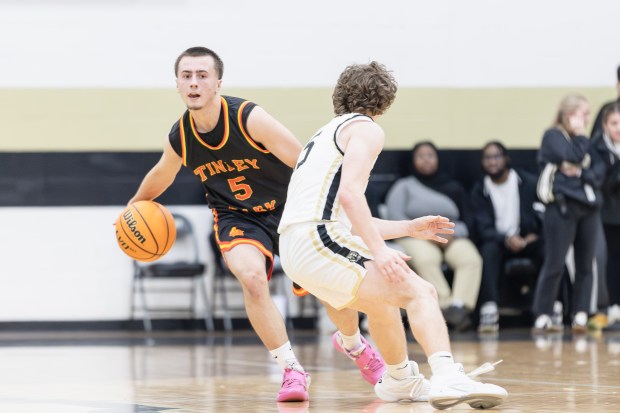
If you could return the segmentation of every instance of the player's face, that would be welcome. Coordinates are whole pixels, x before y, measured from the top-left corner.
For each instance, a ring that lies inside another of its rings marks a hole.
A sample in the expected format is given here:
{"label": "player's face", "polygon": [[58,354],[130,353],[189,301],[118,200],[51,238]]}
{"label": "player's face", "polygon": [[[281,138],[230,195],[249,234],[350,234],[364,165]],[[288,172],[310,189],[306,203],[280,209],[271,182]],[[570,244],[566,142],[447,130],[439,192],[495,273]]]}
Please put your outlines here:
{"label": "player's face", "polygon": [[432,175],[437,171],[438,165],[437,153],[435,151],[431,146],[427,145],[422,145],[415,151],[415,155],[413,157],[413,161],[415,169],[420,173],[424,175]]}
{"label": "player's face", "polygon": [[219,93],[221,82],[218,78],[218,74],[215,68],[214,59],[210,56],[196,56],[198,57],[184,56],[179,63],[177,77],[177,90],[189,110],[199,110],[211,103],[215,99],[219,99]]}
{"label": "player's face", "polygon": [[605,131],[609,136],[615,143],[620,143],[620,113],[616,112],[611,112],[613,113],[609,114],[604,125]]}

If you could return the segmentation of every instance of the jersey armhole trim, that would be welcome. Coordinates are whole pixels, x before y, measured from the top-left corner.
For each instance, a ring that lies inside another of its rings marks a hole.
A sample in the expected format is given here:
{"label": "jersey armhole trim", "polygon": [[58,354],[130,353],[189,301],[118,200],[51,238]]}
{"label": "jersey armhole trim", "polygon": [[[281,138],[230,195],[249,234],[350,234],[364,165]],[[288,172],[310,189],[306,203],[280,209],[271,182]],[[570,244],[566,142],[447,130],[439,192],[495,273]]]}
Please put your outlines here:
{"label": "jersey armhole trim", "polygon": [[179,121],[179,128],[181,144],[181,154],[182,162],[184,166],[187,166],[187,154],[186,143],[186,139],[183,120],[184,116],[181,116],[180,120]]}
{"label": "jersey armhole trim", "polygon": [[252,147],[261,152],[267,154],[271,152],[266,149],[261,148],[251,137],[244,127],[243,122],[243,112],[246,106],[250,102],[244,101],[241,105],[238,111],[238,117],[237,121],[241,132],[247,141]]}
{"label": "jersey armhole trim", "polygon": [[340,124],[337,127],[334,132],[333,141],[336,148],[344,157],[344,152],[339,146],[337,142],[337,138],[340,128],[351,123],[352,120],[359,117],[364,117],[368,120],[372,122],[374,122],[370,116],[363,114],[354,114],[356,115],[350,117]]}

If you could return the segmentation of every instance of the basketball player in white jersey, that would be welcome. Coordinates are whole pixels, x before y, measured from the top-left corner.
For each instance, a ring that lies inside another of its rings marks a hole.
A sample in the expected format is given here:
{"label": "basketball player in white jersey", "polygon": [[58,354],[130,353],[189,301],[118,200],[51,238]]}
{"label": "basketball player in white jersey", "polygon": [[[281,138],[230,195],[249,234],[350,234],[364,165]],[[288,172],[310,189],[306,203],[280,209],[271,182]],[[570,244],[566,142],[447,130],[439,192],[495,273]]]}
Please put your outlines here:
{"label": "basketball player in white jersey", "polygon": [[[375,386],[377,396],[386,401],[430,401],[433,407],[443,409],[464,402],[475,408],[489,408],[500,404],[507,396],[506,389],[472,380],[473,372],[466,376],[461,365],[454,362],[445,321],[442,316],[434,288],[411,270],[405,262],[409,257],[387,246],[384,240],[408,236],[446,242],[440,235],[453,233],[454,223],[441,216],[428,216],[408,221],[390,221],[373,218],[364,195],[371,170],[384,144],[384,131],[374,122],[393,102],[397,88],[396,81],[383,65],[374,63],[350,66],[341,74],[333,94],[334,111],[337,116],[314,135],[300,155],[289,186],[286,206],[279,226],[281,262],[286,274],[295,282],[321,300],[338,309],[351,308],[367,313],[371,334],[386,362],[386,372]],[[432,372],[430,381],[424,378],[415,362],[408,359],[406,337],[400,313],[401,308],[406,310],[412,331],[427,356]],[[483,372],[493,368],[487,363]]]}

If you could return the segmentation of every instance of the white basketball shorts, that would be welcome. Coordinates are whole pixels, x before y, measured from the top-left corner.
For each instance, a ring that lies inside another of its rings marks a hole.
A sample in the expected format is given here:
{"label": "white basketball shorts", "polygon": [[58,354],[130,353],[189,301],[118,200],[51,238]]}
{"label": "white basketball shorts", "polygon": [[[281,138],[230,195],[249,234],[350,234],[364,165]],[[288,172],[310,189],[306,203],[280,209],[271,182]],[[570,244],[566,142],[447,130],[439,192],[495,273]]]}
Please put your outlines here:
{"label": "white basketball shorts", "polygon": [[288,277],[319,299],[328,303],[337,309],[343,309],[355,301],[357,291],[367,271],[363,263],[371,259],[371,255],[366,246],[360,237],[352,235],[349,229],[337,222],[311,223],[296,224],[286,228],[280,236],[280,258],[283,269]]}

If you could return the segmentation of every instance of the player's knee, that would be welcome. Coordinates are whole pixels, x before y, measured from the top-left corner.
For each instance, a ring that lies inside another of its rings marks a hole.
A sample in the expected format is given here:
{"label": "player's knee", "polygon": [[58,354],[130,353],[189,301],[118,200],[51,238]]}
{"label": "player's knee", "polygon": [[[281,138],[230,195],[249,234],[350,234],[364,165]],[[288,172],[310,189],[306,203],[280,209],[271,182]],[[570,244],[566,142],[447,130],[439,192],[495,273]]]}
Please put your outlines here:
{"label": "player's knee", "polygon": [[419,303],[431,301],[438,302],[438,296],[436,288],[432,284],[427,281],[423,280],[419,280],[414,287],[408,289],[406,296],[407,303],[406,304],[407,308],[412,302]]}
{"label": "player's knee", "polygon": [[240,270],[237,276],[243,288],[245,293],[251,297],[255,298],[267,296],[269,293],[267,275],[262,271],[249,268],[251,269]]}

